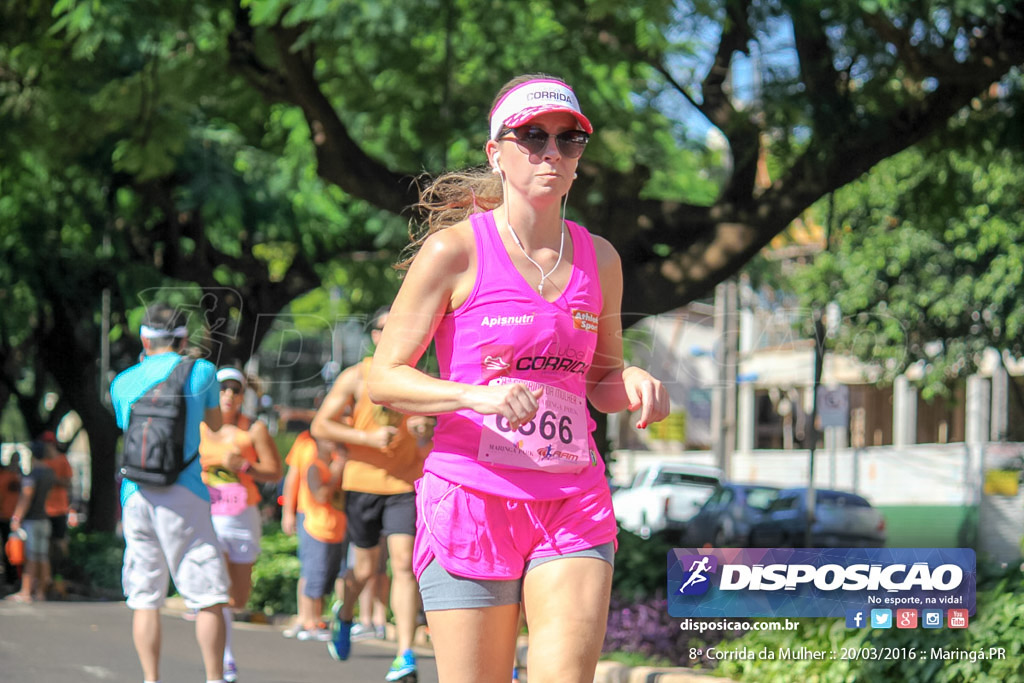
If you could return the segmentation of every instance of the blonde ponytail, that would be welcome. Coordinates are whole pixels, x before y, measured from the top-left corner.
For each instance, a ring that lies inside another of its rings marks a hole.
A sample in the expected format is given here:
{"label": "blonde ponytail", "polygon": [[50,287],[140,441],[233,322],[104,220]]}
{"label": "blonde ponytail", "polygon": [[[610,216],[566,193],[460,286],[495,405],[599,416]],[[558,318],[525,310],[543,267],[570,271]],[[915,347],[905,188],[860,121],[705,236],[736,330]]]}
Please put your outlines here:
{"label": "blonde ponytail", "polygon": [[408,269],[423,243],[431,235],[467,219],[473,213],[490,211],[501,205],[503,200],[500,179],[487,166],[443,174],[425,187],[420,193],[419,202],[414,206],[426,220],[419,224],[410,224],[410,244],[402,251],[401,260],[394,266],[398,269]]}

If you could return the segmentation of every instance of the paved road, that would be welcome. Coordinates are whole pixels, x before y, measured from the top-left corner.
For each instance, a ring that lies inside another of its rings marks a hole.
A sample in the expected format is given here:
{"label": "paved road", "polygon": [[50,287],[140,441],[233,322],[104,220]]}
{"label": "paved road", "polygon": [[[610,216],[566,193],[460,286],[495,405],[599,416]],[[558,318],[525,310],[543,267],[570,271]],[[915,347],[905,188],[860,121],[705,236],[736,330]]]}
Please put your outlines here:
{"label": "paved road", "polygon": [[[87,683],[91,681],[113,681],[134,683],[143,679],[131,641],[131,613],[122,602],[53,602],[24,605],[0,601],[0,681],[22,681],[26,683]],[[347,662],[336,662],[330,658],[325,643],[301,642],[283,638],[278,628],[235,622],[233,643],[240,670],[239,683],[333,683],[342,679],[347,683],[381,683],[394,655],[394,643],[361,642],[354,645],[352,655]],[[200,683],[205,680],[194,635],[194,624],[181,619],[178,614],[165,613],[162,619],[163,636],[162,683]],[[420,664],[419,683],[437,683],[437,675],[433,657],[428,649],[417,651]]]}

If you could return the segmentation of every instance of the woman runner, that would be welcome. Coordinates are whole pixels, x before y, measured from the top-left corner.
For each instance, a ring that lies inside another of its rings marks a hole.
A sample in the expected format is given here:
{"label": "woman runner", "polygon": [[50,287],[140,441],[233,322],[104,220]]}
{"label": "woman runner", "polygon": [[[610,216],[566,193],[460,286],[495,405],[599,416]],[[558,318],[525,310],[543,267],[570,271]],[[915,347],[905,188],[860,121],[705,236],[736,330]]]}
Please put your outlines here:
{"label": "woman runner", "polygon": [[[623,364],[620,315],[622,276],[619,256],[609,242],[564,218],[565,201],[592,129],[569,85],[548,76],[527,75],[511,80],[499,93],[490,114],[490,137],[485,146],[490,168],[443,175],[424,191],[420,204],[429,212],[427,235],[419,241],[374,358],[368,385],[372,400],[405,413],[438,415],[434,444],[417,487],[417,530],[413,560],[443,683],[507,683],[513,664],[520,600],[524,602],[530,640],[527,668],[532,682],[592,682],[603,640],[610,596],[616,526],[603,462],[593,440],[587,400],[599,411],[639,410],[637,426],[643,428],[669,414],[667,390],[645,370]],[[441,377],[434,378],[416,369],[416,364],[432,340],[436,346]]]}
{"label": "woman runner", "polygon": [[278,451],[266,425],[259,421],[251,421],[240,412],[247,383],[242,371],[232,367],[223,367],[216,373],[220,386],[220,407],[224,423],[219,431],[211,432],[204,422],[201,426],[200,458],[203,480],[210,492],[213,524],[220,544],[225,553],[231,582],[229,607],[224,608],[226,635],[224,658],[224,678],[228,683],[237,680],[237,668],[232,649],[232,620],[234,611],[246,607],[251,590],[251,574],[253,565],[260,554],[261,518],[258,506],[262,498],[256,482],[276,482],[282,477],[282,464]]}

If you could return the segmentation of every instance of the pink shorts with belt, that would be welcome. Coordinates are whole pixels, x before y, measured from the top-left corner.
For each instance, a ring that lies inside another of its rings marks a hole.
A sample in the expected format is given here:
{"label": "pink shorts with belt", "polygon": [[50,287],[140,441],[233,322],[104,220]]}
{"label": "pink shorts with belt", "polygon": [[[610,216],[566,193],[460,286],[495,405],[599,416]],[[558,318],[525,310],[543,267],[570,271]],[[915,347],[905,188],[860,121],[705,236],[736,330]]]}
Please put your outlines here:
{"label": "pink shorts with belt", "polygon": [[521,578],[528,561],[582,551],[616,541],[617,525],[614,516],[609,488],[605,482],[590,490],[562,499],[537,501],[515,500],[480,492],[445,480],[429,472],[416,482],[417,515],[413,567],[417,579],[435,557],[445,571],[458,576],[486,580],[509,580]]}

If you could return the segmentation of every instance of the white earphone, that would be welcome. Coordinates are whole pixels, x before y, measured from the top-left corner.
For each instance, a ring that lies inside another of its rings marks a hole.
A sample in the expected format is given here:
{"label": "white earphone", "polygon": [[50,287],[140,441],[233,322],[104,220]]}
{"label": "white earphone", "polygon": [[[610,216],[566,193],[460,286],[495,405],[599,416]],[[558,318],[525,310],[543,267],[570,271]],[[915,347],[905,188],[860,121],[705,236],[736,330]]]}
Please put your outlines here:
{"label": "white earphone", "polygon": [[502,172],[498,164],[501,155],[500,152],[496,152],[494,156],[493,161],[492,173],[501,174]]}

